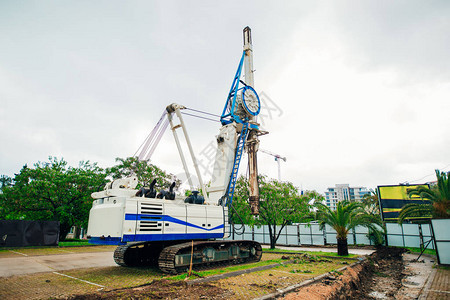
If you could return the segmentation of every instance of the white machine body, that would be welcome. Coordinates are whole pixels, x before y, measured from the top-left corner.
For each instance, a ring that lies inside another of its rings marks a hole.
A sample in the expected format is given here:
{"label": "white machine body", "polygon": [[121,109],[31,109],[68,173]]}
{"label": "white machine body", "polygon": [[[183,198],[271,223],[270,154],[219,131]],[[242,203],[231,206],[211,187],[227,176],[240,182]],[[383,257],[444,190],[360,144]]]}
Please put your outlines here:
{"label": "white machine body", "polygon": [[105,244],[123,244],[128,242],[149,241],[162,241],[225,238],[229,236],[228,227],[228,211],[226,206],[208,205],[184,203],[184,199],[178,197],[174,200],[126,196],[126,194],[135,194],[138,190],[122,189],[113,189],[93,194],[102,194],[106,196],[96,199],[90,212],[88,228],[88,234],[92,243]]}

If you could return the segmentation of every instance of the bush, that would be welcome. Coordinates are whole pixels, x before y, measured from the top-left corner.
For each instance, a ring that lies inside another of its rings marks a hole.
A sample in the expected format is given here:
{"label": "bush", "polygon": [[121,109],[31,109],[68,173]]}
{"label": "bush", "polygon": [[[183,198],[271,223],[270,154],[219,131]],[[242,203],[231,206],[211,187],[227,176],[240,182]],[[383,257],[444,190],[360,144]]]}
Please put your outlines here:
{"label": "bush", "polygon": [[367,235],[368,239],[372,242],[371,243],[377,247],[385,245],[385,237],[384,233],[380,231],[370,230],[369,231]]}

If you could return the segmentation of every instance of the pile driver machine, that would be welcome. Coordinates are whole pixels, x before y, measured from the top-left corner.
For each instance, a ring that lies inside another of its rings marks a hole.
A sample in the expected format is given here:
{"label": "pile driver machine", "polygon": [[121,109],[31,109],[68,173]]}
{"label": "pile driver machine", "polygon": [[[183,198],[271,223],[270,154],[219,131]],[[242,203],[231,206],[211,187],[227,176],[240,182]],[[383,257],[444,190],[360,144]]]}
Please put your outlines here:
{"label": "pile driver machine", "polygon": [[[250,195],[249,204],[253,215],[259,215],[259,198],[257,160],[259,140],[258,136],[265,133],[260,130],[256,118],[260,112],[261,104],[259,97],[254,88],[252,40],[250,27],[245,27],[244,32],[244,50],[220,119],[222,125],[219,133],[216,137],[217,149],[210,187],[204,185],[182,116],[181,111],[186,107],[176,104],[167,105],[166,113],[187,177],[192,186],[191,178],[177,133],[177,129],[182,129],[198,177],[202,196],[197,191],[187,198],[175,194],[173,183],[169,191],[155,192],[155,180],[147,187],[136,190],[138,181],[136,176],[116,180],[107,184],[104,190],[91,194],[94,199],[89,218],[88,235],[90,243],[99,244],[119,245],[114,253],[114,261],[121,266],[130,266],[157,265],[163,271],[169,273],[183,272],[192,264],[194,268],[218,264],[242,263],[261,260],[262,251],[259,242],[242,240],[222,240],[230,236],[229,211],[232,204],[240,163],[245,148],[248,154]],[[243,70],[246,78],[241,80]]]}

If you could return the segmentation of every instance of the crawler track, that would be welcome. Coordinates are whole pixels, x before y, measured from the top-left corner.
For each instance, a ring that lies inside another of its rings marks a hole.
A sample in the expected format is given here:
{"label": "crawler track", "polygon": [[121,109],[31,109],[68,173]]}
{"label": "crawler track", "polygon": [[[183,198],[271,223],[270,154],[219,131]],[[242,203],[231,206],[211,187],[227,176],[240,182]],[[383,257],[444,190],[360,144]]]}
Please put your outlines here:
{"label": "crawler track", "polygon": [[196,241],[192,242],[184,242],[177,244],[169,244],[145,242],[131,244],[120,246],[114,251],[114,259],[116,263],[122,266],[140,266],[157,265],[163,272],[173,274],[184,272],[188,269],[191,261],[191,253],[193,253],[192,258],[193,269],[197,270],[202,269],[233,264],[238,264],[256,261],[260,261],[262,254],[262,249],[259,243],[252,241]]}
{"label": "crawler track", "polygon": [[253,241],[198,241],[194,243],[190,242],[179,244],[164,248],[161,252],[158,261],[158,266],[163,272],[175,274],[186,271],[189,268],[192,251],[193,269],[197,269],[209,268],[220,265],[238,264],[260,260],[262,255],[261,245]]}
{"label": "crawler track", "polygon": [[116,263],[117,264],[121,266],[127,266],[127,264],[125,262],[125,254],[127,247],[126,245],[121,245],[116,248],[114,252],[114,260]]}
{"label": "crawler track", "polygon": [[163,248],[167,244],[161,243],[139,242],[135,243],[130,243],[126,245],[122,245],[117,247],[114,253],[114,260],[118,265],[126,267],[146,266],[157,265],[157,261],[159,254]]}

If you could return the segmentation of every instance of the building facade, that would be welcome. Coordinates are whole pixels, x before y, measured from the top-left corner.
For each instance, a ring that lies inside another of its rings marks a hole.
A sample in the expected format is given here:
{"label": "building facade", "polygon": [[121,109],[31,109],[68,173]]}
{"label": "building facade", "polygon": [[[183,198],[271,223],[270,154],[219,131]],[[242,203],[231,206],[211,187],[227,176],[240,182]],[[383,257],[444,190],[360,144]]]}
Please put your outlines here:
{"label": "building facade", "polygon": [[335,187],[329,187],[325,193],[325,197],[324,204],[334,210],[336,209],[336,206],[339,201],[347,200],[354,201],[361,201],[366,194],[370,194],[369,190],[365,187],[350,187],[349,184],[336,184]]}

